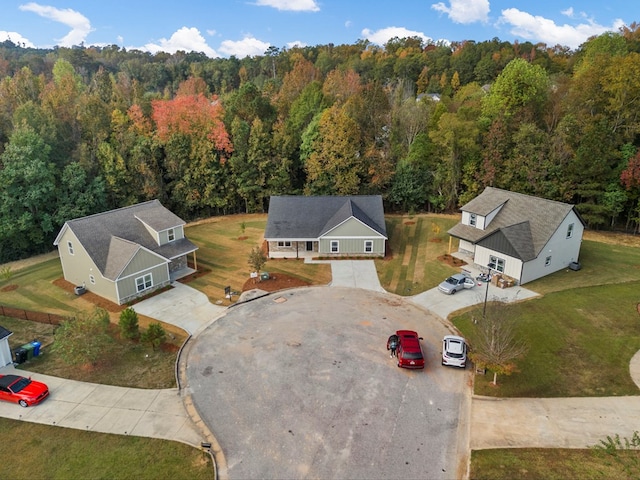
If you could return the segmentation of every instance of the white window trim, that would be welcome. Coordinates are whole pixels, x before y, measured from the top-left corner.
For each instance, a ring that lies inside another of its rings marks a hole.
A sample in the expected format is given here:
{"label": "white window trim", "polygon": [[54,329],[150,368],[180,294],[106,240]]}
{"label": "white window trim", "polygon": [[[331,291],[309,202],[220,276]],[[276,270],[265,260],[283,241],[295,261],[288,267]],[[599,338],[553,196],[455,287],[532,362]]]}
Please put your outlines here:
{"label": "white window trim", "polygon": [[95,285],[95,279],[94,275],[90,274],[89,276],[89,280],[91,284]]}
{"label": "white window trim", "polygon": [[70,255],[74,255],[74,250],[73,245],[71,241],[67,241],[67,244],[68,252]]}
{"label": "white window trim", "polygon": [[[330,243],[330,253],[340,253],[339,248],[339,240],[331,240]],[[335,246],[335,251],[334,248],[334,244]]]}
{"label": "white window trim", "polygon": [[[152,273],[148,273],[136,278],[135,277],[136,293],[140,293],[149,289],[153,287],[153,277]],[[148,281],[147,279],[148,276]]]}
{"label": "white window trim", "polygon": [[373,253],[373,240],[365,240],[364,243],[364,252],[367,253]]}
{"label": "white window trim", "polygon": [[167,230],[167,236],[168,242],[172,242],[175,241],[176,237],[175,233],[175,229],[171,228],[172,229]]}
{"label": "white window trim", "polygon": [[573,237],[574,225],[574,223],[572,223],[568,225],[567,230],[566,238],[569,239]]}
{"label": "white window trim", "polygon": [[497,272],[504,273],[505,269],[505,260],[496,256],[492,255],[490,255],[490,257],[489,266],[491,270],[495,270]]}
{"label": "white window trim", "polygon": [[290,247],[292,246],[292,242],[290,241],[278,241],[277,244],[278,247]]}
{"label": "white window trim", "polygon": [[545,267],[550,266],[551,264],[551,262],[552,256],[547,256],[545,260]]}
{"label": "white window trim", "polygon": [[470,213],[469,218],[469,225],[475,227],[477,224],[477,215],[474,213]]}

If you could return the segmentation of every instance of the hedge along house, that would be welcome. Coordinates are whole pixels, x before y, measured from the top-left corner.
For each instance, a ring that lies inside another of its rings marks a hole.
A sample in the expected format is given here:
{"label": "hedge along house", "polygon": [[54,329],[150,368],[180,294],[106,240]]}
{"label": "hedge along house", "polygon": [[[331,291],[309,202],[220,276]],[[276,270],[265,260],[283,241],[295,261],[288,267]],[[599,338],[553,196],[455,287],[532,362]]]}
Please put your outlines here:
{"label": "hedge along house", "polygon": [[485,270],[488,266],[494,273],[498,272],[508,276],[523,284],[568,267],[573,262],[578,261],[584,228],[584,222],[573,205],[491,187],[487,187],[480,195],[461,207],[462,213],[462,221],[448,231],[451,236],[459,239],[459,252],[464,256],[472,256],[472,262]]}
{"label": "hedge along house", "polygon": [[371,196],[270,196],[267,224],[264,237],[268,244],[268,258],[347,257],[384,257],[387,239],[383,205],[381,195]]}
{"label": "hedge along house", "polygon": [[193,272],[188,265],[188,255],[193,253],[193,265],[197,269],[196,253],[197,247],[184,236],[185,222],[163,206],[157,199],[131,206],[68,221],[63,226],[54,243],[58,247],[64,278],[75,285],[82,285],[88,290],[118,304],[122,304],[147,294]]}

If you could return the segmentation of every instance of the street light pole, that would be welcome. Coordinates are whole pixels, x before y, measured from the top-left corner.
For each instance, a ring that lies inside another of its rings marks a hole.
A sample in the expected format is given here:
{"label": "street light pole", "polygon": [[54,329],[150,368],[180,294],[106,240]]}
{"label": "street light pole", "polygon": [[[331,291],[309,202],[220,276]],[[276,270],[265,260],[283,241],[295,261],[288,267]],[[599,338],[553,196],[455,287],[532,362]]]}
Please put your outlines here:
{"label": "street light pole", "polygon": [[486,309],[488,297],[489,284],[491,280],[491,267],[488,267],[489,271],[487,276],[486,285],[485,295],[483,307],[483,312],[482,317],[484,321],[486,318]]}

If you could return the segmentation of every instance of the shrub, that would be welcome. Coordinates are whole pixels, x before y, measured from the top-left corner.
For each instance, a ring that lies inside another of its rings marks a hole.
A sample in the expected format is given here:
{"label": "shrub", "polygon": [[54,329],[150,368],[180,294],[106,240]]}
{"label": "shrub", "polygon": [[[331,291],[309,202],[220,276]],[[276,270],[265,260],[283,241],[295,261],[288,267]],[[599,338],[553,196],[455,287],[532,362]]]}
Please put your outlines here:
{"label": "shrub", "polygon": [[120,313],[119,321],[120,333],[122,338],[131,339],[135,339],[139,337],[139,325],[137,312],[133,308],[129,307],[124,310]]}
{"label": "shrub", "polygon": [[92,314],[65,320],[55,332],[55,337],[52,350],[58,352],[64,362],[71,365],[84,364],[95,364],[100,357],[106,352],[108,344],[112,342],[112,338],[108,335],[109,321],[108,311],[97,307]]}
{"label": "shrub", "polygon": [[141,340],[146,343],[150,343],[154,351],[165,341],[166,337],[166,332],[160,323],[151,323],[146,331],[142,335]]}

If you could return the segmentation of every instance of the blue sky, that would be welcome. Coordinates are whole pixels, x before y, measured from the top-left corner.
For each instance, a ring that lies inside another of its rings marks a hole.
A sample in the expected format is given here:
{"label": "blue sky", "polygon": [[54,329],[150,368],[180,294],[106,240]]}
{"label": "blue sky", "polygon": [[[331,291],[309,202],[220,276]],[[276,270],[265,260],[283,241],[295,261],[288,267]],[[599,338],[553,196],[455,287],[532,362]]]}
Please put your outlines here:
{"label": "blue sky", "polygon": [[540,0],[529,2],[510,0],[275,0],[128,0],[51,0],[40,2],[2,0],[0,18],[0,42],[8,38],[15,43],[44,48],[79,45],[112,45],[152,52],[199,51],[211,57],[247,56],[262,55],[270,45],[278,48],[327,44],[352,44],[361,38],[382,45],[392,37],[416,36],[435,41],[490,40],[543,42],[549,46],[562,45],[574,49],[590,37],[640,21],[640,3],[636,0],[570,0]]}

